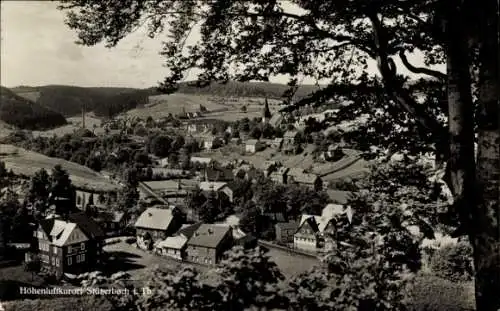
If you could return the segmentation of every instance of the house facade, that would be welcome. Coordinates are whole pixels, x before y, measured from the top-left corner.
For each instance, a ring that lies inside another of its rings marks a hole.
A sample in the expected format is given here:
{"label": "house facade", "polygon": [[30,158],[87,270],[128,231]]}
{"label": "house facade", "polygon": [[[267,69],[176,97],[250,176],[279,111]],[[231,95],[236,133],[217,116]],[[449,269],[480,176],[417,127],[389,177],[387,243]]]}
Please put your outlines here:
{"label": "house facade", "polygon": [[266,145],[262,142],[258,140],[254,139],[253,139],[246,141],[245,148],[245,152],[250,153],[255,153],[264,149],[265,149]]}
{"label": "house facade", "polygon": [[285,244],[293,243],[294,241],[294,236],[298,229],[298,223],[296,222],[283,222],[275,224],[275,228],[276,236],[276,240],[278,243]]}
{"label": "house facade", "polygon": [[42,220],[34,234],[36,241],[36,246],[35,251],[40,261],[42,270],[49,272],[60,279],[64,273],[75,274],[79,274],[93,270],[100,263],[102,252],[104,233],[95,222],[84,215],[71,215],[66,219],[55,217]]}
{"label": "house facade", "polygon": [[336,229],[336,223],[341,217],[345,217],[347,221],[351,222],[352,212],[350,208],[344,208],[344,206],[336,204],[328,204],[323,210],[321,216],[313,215],[302,215],[297,231],[294,235],[294,248],[300,249],[308,251],[325,252],[332,250],[334,248]]}
{"label": "house facade", "polygon": [[287,180],[289,168],[284,167],[280,167],[277,171],[272,172],[270,175],[271,180],[272,180],[276,183],[282,184],[286,184],[288,180]]}
{"label": "house facade", "polygon": [[186,259],[191,262],[207,265],[216,265],[223,257],[223,253],[232,247],[233,241],[232,230],[230,226],[226,225],[202,224],[189,240],[187,243],[186,254]]}
{"label": "house facade", "polygon": [[298,133],[297,131],[288,131],[284,133],[283,140],[283,144],[286,145],[292,145],[295,143],[295,139]]}
{"label": "house facade", "polygon": [[135,224],[137,240],[137,244],[140,248],[147,249],[152,249],[155,242],[162,240],[175,233],[182,225],[182,219],[173,208],[162,208],[152,207],[147,209],[140,215]]}
{"label": "house facade", "polygon": [[170,257],[179,260],[186,260],[186,252],[187,242],[201,225],[201,223],[196,223],[198,224],[183,225],[179,231],[172,237],[168,237],[164,240],[157,243],[156,248],[157,254],[164,256]]}
{"label": "house facade", "polygon": [[310,188],[310,189],[315,191],[319,191],[323,190],[323,183],[322,179],[318,176],[314,174],[308,173],[301,173],[303,174],[298,174],[290,176],[289,174],[289,178],[288,183],[294,183]]}

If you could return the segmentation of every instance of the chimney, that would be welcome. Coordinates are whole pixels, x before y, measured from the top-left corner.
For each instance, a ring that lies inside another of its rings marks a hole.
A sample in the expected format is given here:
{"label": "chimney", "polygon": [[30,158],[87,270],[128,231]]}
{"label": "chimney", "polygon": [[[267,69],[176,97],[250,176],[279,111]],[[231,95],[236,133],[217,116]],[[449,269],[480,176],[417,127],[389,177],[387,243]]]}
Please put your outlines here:
{"label": "chimney", "polygon": [[213,234],[213,229],[211,228],[208,229],[208,234]]}

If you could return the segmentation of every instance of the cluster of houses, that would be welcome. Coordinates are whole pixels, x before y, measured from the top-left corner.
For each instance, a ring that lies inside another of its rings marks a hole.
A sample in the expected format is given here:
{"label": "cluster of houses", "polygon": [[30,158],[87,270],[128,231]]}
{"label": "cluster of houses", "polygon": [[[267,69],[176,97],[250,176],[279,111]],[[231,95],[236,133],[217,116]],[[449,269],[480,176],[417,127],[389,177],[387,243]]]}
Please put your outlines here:
{"label": "cluster of houses", "polygon": [[176,212],[176,208],[172,206],[167,208],[153,207],[149,208],[140,215],[135,224],[137,239],[137,244],[140,248],[153,251],[158,255],[167,256],[178,260],[207,265],[216,265],[223,257],[223,253],[235,245],[251,246],[255,241],[235,227],[228,224],[205,224],[200,222],[192,224],[183,224],[183,220],[181,214]]}

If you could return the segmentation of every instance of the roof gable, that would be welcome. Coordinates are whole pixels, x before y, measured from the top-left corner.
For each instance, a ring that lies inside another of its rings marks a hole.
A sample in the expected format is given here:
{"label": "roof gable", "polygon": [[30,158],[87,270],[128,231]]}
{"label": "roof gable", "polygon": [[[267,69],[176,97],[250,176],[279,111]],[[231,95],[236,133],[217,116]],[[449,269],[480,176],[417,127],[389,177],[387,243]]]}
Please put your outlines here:
{"label": "roof gable", "polygon": [[230,225],[224,225],[202,224],[195,232],[193,236],[189,239],[188,244],[194,246],[199,246],[211,248],[217,248],[222,241],[231,231]]}
{"label": "roof gable", "polygon": [[135,227],[145,228],[149,229],[160,230],[167,230],[173,220],[173,216],[172,209],[149,208],[140,215],[135,224]]}

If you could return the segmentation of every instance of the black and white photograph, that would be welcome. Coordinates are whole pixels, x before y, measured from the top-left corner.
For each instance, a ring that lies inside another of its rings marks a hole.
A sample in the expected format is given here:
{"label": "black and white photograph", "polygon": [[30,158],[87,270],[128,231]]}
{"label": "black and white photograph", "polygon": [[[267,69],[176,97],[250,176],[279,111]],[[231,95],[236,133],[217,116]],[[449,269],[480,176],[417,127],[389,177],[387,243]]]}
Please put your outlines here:
{"label": "black and white photograph", "polygon": [[463,311],[500,311],[500,0],[91,0],[31,1],[1,0],[0,85],[0,311]]}

